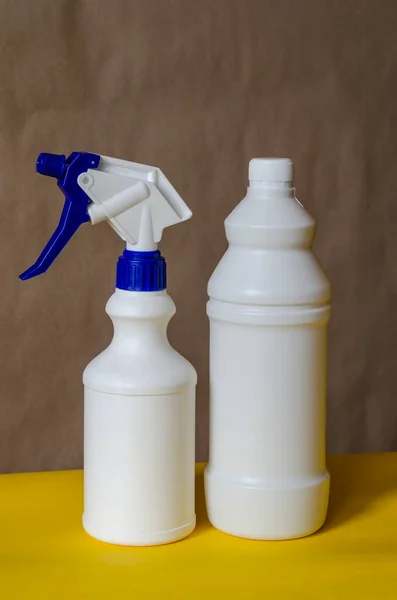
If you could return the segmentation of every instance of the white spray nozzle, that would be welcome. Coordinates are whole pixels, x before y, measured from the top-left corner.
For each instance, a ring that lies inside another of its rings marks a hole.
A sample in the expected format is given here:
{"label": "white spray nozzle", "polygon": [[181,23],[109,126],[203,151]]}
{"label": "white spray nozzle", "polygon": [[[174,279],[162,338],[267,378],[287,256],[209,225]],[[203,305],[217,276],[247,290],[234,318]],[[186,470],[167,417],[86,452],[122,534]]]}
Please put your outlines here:
{"label": "white spray nozzle", "polygon": [[170,182],[158,168],[122,160],[101,156],[98,167],[80,174],[77,180],[79,186],[87,195],[91,201],[88,207],[88,213],[93,224],[106,220],[116,232],[127,244],[128,248],[143,251],[154,250],[161,239],[163,230],[167,227],[189,219],[193,214]]}

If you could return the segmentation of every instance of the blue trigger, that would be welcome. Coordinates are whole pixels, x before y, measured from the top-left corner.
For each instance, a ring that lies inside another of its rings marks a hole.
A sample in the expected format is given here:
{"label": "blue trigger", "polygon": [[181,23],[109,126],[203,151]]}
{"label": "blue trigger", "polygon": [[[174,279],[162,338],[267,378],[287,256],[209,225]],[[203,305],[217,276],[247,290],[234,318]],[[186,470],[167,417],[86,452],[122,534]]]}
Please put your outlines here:
{"label": "blue trigger", "polygon": [[79,186],[77,180],[80,174],[88,170],[97,168],[100,161],[100,156],[95,154],[83,152],[74,152],[67,158],[63,155],[59,155],[44,153],[40,154],[37,160],[37,173],[57,178],[59,187],[65,195],[65,202],[58,226],[35,263],[28,269],[20,275],[21,280],[25,280],[44,273],[51,265],[80,226],[82,224],[90,220],[87,210],[89,198],[85,192]]}

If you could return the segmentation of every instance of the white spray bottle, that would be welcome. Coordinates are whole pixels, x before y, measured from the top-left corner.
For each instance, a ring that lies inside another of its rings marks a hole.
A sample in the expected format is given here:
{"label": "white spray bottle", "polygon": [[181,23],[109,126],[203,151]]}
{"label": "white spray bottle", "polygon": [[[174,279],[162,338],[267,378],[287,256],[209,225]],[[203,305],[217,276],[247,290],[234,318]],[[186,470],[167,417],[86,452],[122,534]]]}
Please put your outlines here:
{"label": "white spray bottle", "polygon": [[157,247],[164,228],[189,219],[191,212],[163,173],[157,168],[89,153],[74,152],[68,157],[43,153],[37,160],[37,172],[55,177],[66,198],[60,224],[35,264],[21,275],[21,279],[28,279],[46,271],[82,223],[107,221],[126,243],[127,248],[118,260],[116,290],[107,303],[106,310],[114,324],[114,336],[109,346],[86,367],[83,377],[84,387],[84,506],[83,525],[88,533],[99,540],[122,545],[154,545],[172,542],[187,536],[195,527],[194,493],[195,439],[195,390],[197,375],[192,365],[169,345],[166,332],[168,323],[175,312],[175,305],[166,292],[166,264]]}
{"label": "white spray bottle", "polygon": [[226,219],[225,226],[229,247],[211,277],[208,286],[209,299],[207,310],[210,321],[210,456],[205,475],[206,496],[209,519],[215,527],[232,535],[257,539],[285,539],[307,535],[318,529],[324,521],[328,504],[329,478],[325,463],[325,422],[327,325],[330,314],[330,285],[311,248],[315,230],[315,222],[295,197],[293,182],[293,163],[288,159],[253,159],[250,163],[247,195]]}

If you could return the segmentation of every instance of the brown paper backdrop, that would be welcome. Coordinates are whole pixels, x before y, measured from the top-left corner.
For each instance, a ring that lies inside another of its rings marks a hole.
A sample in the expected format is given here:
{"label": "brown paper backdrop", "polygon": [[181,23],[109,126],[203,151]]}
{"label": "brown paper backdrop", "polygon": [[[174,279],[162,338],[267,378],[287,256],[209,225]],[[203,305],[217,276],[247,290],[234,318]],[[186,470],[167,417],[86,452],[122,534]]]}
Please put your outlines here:
{"label": "brown paper backdrop", "polygon": [[123,245],[107,225],[84,226],[47,275],[22,284],[16,276],[34,261],[55,228],[63,204],[55,181],[35,175],[35,159],[40,150],[62,153],[86,150],[161,166],[194,212],[194,219],[166,232],[161,246],[169,264],[169,290],[179,309],[169,329],[172,342],[197,368],[200,380],[197,407],[197,458],[206,459],[208,435],[206,281],[225,249],[223,220],[245,193],[248,160],[254,156],[287,156],[295,159],[298,196],[319,223],[315,248],[333,284],[333,314],[330,331],[328,442],[330,452],[397,450],[397,313],[395,304],[397,288],[396,114],[397,4],[394,0],[235,0],[69,0],[0,0],[0,66],[1,308],[0,472],[80,467],[82,463],[82,369],[109,341],[112,328],[103,308],[113,289],[116,259]]}

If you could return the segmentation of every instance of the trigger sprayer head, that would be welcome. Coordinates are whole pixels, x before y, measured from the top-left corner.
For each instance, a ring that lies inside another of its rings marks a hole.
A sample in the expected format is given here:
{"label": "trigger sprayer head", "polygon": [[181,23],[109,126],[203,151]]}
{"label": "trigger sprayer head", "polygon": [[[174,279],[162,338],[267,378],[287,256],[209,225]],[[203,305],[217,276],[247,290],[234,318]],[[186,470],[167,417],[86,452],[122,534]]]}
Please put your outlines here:
{"label": "trigger sprayer head", "polygon": [[127,249],[119,261],[117,277],[117,286],[124,289],[148,291],[156,289],[165,289],[165,265],[157,248],[164,228],[177,224],[190,218],[192,213],[173,186],[159,168],[84,152],[73,152],[70,156],[42,153],[37,157],[36,168],[38,173],[57,179],[58,186],[65,196],[65,202],[58,226],[34,265],[19,276],[24,280],[37,276],[46,271],[82,224],[89,221],[93,224],[106,221],[127,245]]}

